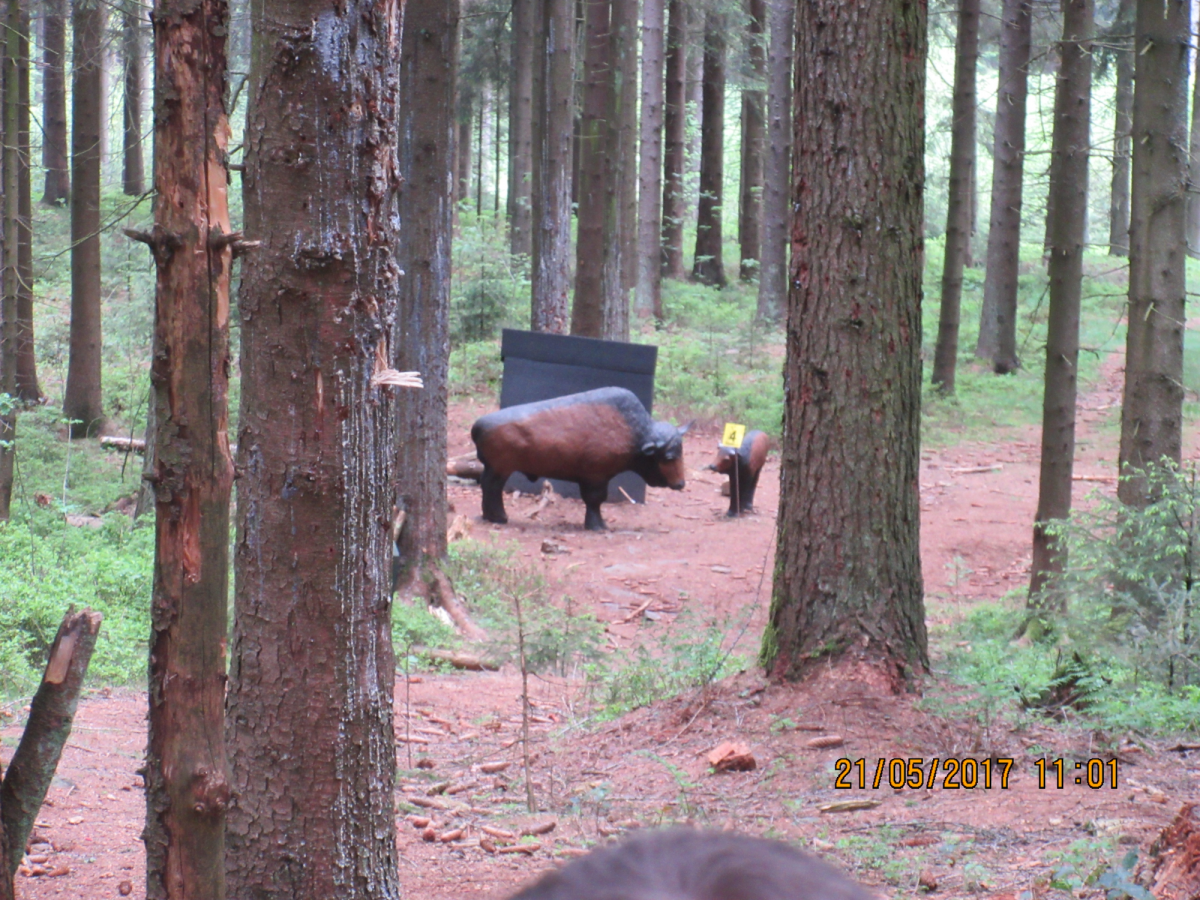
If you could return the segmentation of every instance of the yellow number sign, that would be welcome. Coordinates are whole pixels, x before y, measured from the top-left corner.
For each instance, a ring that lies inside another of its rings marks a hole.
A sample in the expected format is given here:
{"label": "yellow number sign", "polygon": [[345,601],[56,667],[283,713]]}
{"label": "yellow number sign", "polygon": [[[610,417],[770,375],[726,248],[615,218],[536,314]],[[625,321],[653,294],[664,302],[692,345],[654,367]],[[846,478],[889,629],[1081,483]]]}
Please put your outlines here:
{"label": "yellow number sign", "polygon": [[746,425],[731,423],[725,423],[722,438],[720,443],[723,446],[734,448],[740,448],[746,432]]}

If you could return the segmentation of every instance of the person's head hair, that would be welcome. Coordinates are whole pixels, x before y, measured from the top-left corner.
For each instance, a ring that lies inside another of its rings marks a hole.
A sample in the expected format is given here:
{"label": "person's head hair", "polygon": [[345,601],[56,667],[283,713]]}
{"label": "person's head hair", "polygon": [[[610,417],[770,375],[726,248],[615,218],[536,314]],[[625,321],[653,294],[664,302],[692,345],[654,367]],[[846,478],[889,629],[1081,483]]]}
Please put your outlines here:
{"label": "person's head hair", "polygon": [[729,833],[707,832],[681,828],[640,834],[620,844],[595,851],[547,875],[513,895],[509,900],[871,900],[871,895],[826,863],[780,842]]}

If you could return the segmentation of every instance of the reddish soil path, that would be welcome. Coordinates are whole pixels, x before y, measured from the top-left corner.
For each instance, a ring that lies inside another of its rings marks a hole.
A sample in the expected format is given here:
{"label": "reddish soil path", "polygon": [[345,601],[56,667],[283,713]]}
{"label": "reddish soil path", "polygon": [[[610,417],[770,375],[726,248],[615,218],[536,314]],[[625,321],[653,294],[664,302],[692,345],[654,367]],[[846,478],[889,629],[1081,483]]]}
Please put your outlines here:
{"label": "reddish soil path", "polygon": [[[578,681],[534,680],[533,780],[544,814],[524,814],[520,757],[519,680],[513,672],[423,675],[396,687],[400,767],[424,758],[433,768],[405,771],[400,815],[430,818],[434,836],[462,827],[462,840],[427,842],[406,817],[400,822],[401,875],[408,897],[500,896],[563,856],[632,827],[680,821],[788,838],[851,867],[882,896],[917,896],[919,879],[938,884],[936,897],[1011,897],[1044,884],[1056,860],[1081,842],[1110,864],[1131,848],[1143,850],[1196,788],[1200,759],[1157,742],[1033,725],[981,724],[966,714],[916,709],[915,698],[891,696],[870,674],[850,667],[833,670],[802,686],[767,686],[753,668],[701,694],[695,691],[594,728],[584,722],[593,704]],[[769,600],[779,462],[772,458],[760,483],[757,515],[728,521],[717,475],[706,472],[716,434],[688,438],[689,488],[684,492],[650,491],[645,506],[606,506],[607,534],[584,533],[579,501],[509,499],[510,525],[501,528],[480,522],[478,488],[452,486],[451,502],[469,521],[473,538],[517,545],[520,557],[543,569],[553,588],[596,611],[616,647],[674,632],[684,609],[725,626],[738,651],[753,660]],[[19,897],[119,898],[123,881],[136,897],[144,896],[140,768],[145,738],[143,694],[117,691],[85,700],[37,829],[33,859],[69,873],[19,878]],[[957,609],[1025,585],[1037,476],[1037,433],[1032,428],[1013,442],[964,444],[923,454],[921,473],[923,564],[932,617],[954,617]],[[871,774],[878,758],[1012,758],[1008,789],[834,790],[835,759],[865,758]],[[1113,470],[1115,431],[1105,424],[1119,399],[1119,369],[1109,362],[1100,386],[1083,398],[1078,473],[1103,478]],[[480,846],[484,827],[515,831],[554,820],[534,854],[491,854]],[[1112,758],[1115,745],[1120,789],[1093,790],[1072,784],[1074,760]],[[725,739],[744,742],[758,762],[755,771],[712,775],[705,754]],[[1044,756],[1068,760],[1065,789],[1038,790],[1034,762]],[[451,453],[468,452],[467,425],[483,408],[458,405],[452,414]],[[820,806],[853,798],[879,802],[873,808],[826,814]],[[6,758],[20,730],[11,720],[0,731]],[[814,750],[811,739],[840,735],[841,746]],[[509,763],[504,771],[486,774],[478,767],[485,762]],[[1080,482],[1079,496],[1109,482]]]}

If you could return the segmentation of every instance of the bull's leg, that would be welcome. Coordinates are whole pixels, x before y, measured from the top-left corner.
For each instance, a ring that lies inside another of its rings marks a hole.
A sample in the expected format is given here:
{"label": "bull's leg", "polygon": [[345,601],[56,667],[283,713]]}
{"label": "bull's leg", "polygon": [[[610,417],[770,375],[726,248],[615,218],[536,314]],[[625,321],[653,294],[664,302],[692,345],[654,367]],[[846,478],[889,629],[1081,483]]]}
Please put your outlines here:
{"label": "bull's leg", "polygon": [[757,476],[751,476],[747,475],[743,480],[741,494],[741,512],[750,512],[753,508],[753,504],[758,478]]}
{"label": "bull's leg", "polygon": [[586,509],[584,526],[586,530],[597,531],[605,530],[606,526],[603,520],[600,508],[607,496],[608,481],[598,483],[579,483],[581,497],[585,503]]}
{"label": "bull's leg", "polygon": [[507,477],[499,474],[485,463],[483,474],[481,478],[482,498],[482,515],[485,520],[493,523],[506,524],[508,520],[505,512],[503,498],[503,490]]}

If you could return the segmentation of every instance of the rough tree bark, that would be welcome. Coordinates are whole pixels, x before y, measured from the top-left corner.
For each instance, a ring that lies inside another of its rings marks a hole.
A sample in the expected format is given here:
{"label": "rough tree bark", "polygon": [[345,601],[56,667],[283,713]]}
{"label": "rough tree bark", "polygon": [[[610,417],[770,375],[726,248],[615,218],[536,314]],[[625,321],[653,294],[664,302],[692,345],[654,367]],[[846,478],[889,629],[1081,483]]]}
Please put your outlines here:
{"label": "rough tree bark", "polygon": [[1061,63],[1056,86],[1052,148],[1056,177],[1055,215],[1050,227],[1049,306],[1038,508],[1033,531],[1032,572],[1029,593],[1030,607],[1042,605],[1041,590],[1052,573],[1062,571],[1063,557],[1057,540],[1046,529],[1052,521],[1065,519],[1071,511],[1082,271],[1087,204],[1092,43],[1094,32],[1094,0],[1067,0],[1063,4],[1064,21],[1060,55]]}
{"label": "rough tree bark", "polygon": [[233,472],[228,436],[230,274],[234,251],[241,246],[230,224],[227,181],[229,124],[224,107],[227,66],[228,0],[157,0],[154,11],[155,109],[155,218],[153,232],[136,236],[150,245],[156,264],[155,327],[151,377],[156,426],[153,476],[156,536],[149,677],[149,732],[146,771],[146,893],[148,900],[220,900],[225,896],[224,835],[230,792],[224,742],[228,584],[229,511]]}
{"label": "rough tree bark", "polygon": [[123,191],[126,195],[139,196],[145,191],[145,182],[142,143],[142,42],[140,22],[141,10],[140,3],[127,2],[122,10],[123,110]]}
{"label": "rough tree bark", "polygon": [[571,334],[590,337],[622,339],[611,333],[610,312],[616,309],[623,298],[621,287],[623,243],[620,239],[621,194],[618,180],[619,154],[620,93],[614,77],[616,62],[612,10],[622,0],[585,0],[585,45],[576,254],[576,282],[571,321]]}
{"label": "rough tree bark", "polygon": [[661,270],[663,276],[680,280],[686,277],[683,259],[683,225],[686,209],[683,179],[686,160],[686,126],[687,116],[685,91],[687,63],[687,8],[683,0],[668,0],[668,24],[667,29],[664,97],[664,158],[662,220],[662,247]]}
{"label": "rough tree bark", "polygon": [[663,0],[643,0],[641,79],[640,160],[638,190],[639,211],[635,308],[640,316],[652,316],[660,324],[663,319],[661,286],[662,268],[662,247],[660,241],[662,218],[662,160],[664,82],[663,78],[664,14]]}
{"label": "rough tree bark", "polygon": [[980,0],[959,0],[953,97],[948,207],[938,331],[931,382],[945,394],[954,394],[959,340],[960,315],[964,268],[969,250],[972,181],[971,174],[974,165],[976,125],[976,65],[978,57]]}
{"label": "rough tree bark", "polygon": [[68,372],[64,390],[63,413],[70,422],[71,438],[96,435],[103,430],[102,380],[100,200],[101,156],[101,130],[103,126],[103,66],[104,6],[99,0],[76,0],[72,13],[73,43],[72,85],[71,304]]}
{"label": "rough tree bark", "polygon": [[89,608],[76,613],[72,607],[64,616],[50,649],[42,680],[30,706],[30,713],[20,741],[11,759],[0,790],[0,829],[6,834],[8,855],[0,859],[0,866],[11,875],[20,863],[26,843],[53,778],[64,746],[70,734],[81,688],[89,665],[103,616]]}
{"label": "rough tree bark", "polygon": [[1118,15],[1113,27],[1115,35],[1116,75],[1114,140],[1110,202],[1109,229],[1109,255],[1125,257],[1129,251],[1130,189],[1130,162],[1132,147],[1133,82],[1135,62],[1132,34],[1134,27],[1135,0],[1120,0]]}
{"label": "rough tree bark", "polygon": [[531,328],[535,331],[564,334],[569,320],[571,225],[573,169],[575,14],[573,0],[540,0],[540,26],[535,31],[533,209],[533,250],[531,286]]}
{"label": "rough tree bark", "polygon": [[399,298],[398,335],[393,351],[393,368],[422,373],[424,390],[403,392],[397,399],[399,438],[396,471],[398,485],[396,510],[405,512],[397,543],[401,563],[417,574],[427,566],[436,568],[446,553],[447,367],[449,355],[448,330],[452,221],[455,71],[458,52],[457,42],[458,0],[407,0],[404,24],[400,94],[405,100],[398,161],[405,181],[400,201],[400,219],[406,226],[401,238],[399,264],[404,271]]}
{"label": "rough tree bark", "polygon": [[[992,186],[985,280],[979,332],[974,356],[992,362],[996,372],[1007,372],[1019,365],[1015,355],[1015,330],[1024,162],[1027,73],[1030,55],[1032,21],[1030,0],[1003,0],[999,60],[999,89],[994,130]],[[1008,355],[1001,354],[1002,345],[1013,349]]]}
{"label": "rough tree bark", "polygon": [[532,252],[531,226],[532,222],[532,88],[534,57],[534,37],[535,17],[539,4],[538,0],[515,0],[512,4],[510,95],[509,112],[509,181],[507,199],[507,214],[509,219],[510,253],[528,255]]}
{"label": "rough tree bark", "polygon": [[769,623],[761,657],[772,677],[795,677],[850,650],[890,668],[896,677],[926,670],[928,663],[919,545],[920,312],[923,247],[924,78],[926,57],[926,6],[906,0],[872,0],[851,4],[835,0],[797,2],[792,249],[785,374],[785,411],[777,560]]}
{"label": "rough tree bark", "polygon": [[[19,215],[18,161],[20,36],[20,0],[7,0],[3,8],[2,73],[3,96],[0,102],[3,147],[0,151],[0,172],[2,176],[2,269],[0,273],[0,395],[16,396],[18,326],[17,319],[19,276],[17,231]],[[0,451],[0,522],[9,519],[14,478],[16,410],[8,407],[7,397],[0,409]]]}
{"label": "rough tree bark", "polygon": [[770,34],[768,52],[767,144],[764,166],[763,220],[757,315],[764,321],[778,322],[786,308],[788,279],[787,256],[790,217],[791,163],[791,85],[793,30],[795,6],[792,0],[769,0],[768,9]]}
{"label": "rough tree bark", "polygon": [[66,30],[67,0],[44,0],[45,19],[43,25],[43,164],[46,174],[42,203],[53,206],[65,204],[70,198],[70,184],[66,103]]}
{"label": "rough tree bark", "polygon": [[1145,480],[1134,473],[1159,464],[1164,457],[1178,463],[1181,457],[1183,385],[1183,336],[1185,323],[1186,191],[1188,180],[1187,133],[1187,97],[1190,12],[1188,0],[1137,0],[1135,40],[1136,62],[1133,125],[1128,328],[1119,461],[1119,499],[1127,505],[1141,506],[1150,501]]}
{"label": "rough tree bark", "polygon": [[17,272],[18,278],[16,308],[16,396],[24,403],[36,405],[42,398],[37,372],[34,335],[33,284],[34,274],[32,244],[32,204],[30,128],[30,86],[29,9],[22,9],[18,35],[20,66],[18,80],[18,167]]}
{"label": "rough tree bark", "polygon": [[400,338],[397,323],[401,277],[398,261],[400,75],[403,4],[352,0],[334,6],[322,0],[265,0],[256,6],[244,186],[245,230],[263,243],[242,275],[240,296],[242,397],[238,441],[239,496],[235,556],[235,619],[226,726],[233,787],[238,798],[228,817],[226,858],[229,896],[267,900],[299,897],[347,900],[391,900],[399,896],[394,812],[395,752],[392,707],[395,668],[391,642],[390,570],[398,429],[388,364]]}
{"label": "rough tree bark", "polygon": [[748,36],[748,58],[753,87],[742,91],[742,129],[738,232],[740,252],[739,276],[742,281],[749,281],[758,275],[761,247],[762,195],[763,191],[766,93],[763,89],[766,79],[766,54],[764,44],[766,17],[766,0],[746,0],[749,21]]}
{"label": "rough tree bark", "polygon": [[711,11],[706,14],[704,38],[703,73],[703,109],[701,129],[701,152],[696,244],[692,278],[700,283],[721,287],[727,283],[723,266],[722,206],[724,173],[724,112],[726,37],[724,31],[726,24],[724,15]]}

